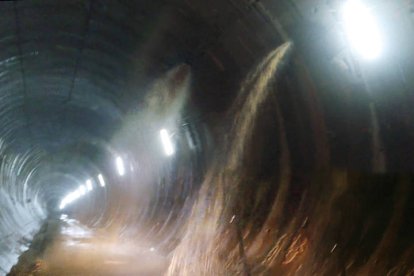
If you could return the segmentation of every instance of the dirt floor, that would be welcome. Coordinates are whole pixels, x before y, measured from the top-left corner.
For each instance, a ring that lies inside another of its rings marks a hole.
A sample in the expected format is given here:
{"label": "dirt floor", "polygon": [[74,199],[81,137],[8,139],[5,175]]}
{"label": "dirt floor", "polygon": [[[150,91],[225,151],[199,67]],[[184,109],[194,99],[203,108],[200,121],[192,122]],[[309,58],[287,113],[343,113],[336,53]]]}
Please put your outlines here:
{"label": "dirt floor", "polygon": [[143,275],[147,276],[156,275],[163,275],[168,265],[168,259],[157,252],[155,248],[138,247],[135,243],[129,242],[122,242],[103,233],[99,233],[88,228],[82,225],[77,221],[72,219],[64,218],[60,221],[59,227],[54,224],[53,229],[58,233],[51,235],[54,236],[53,242],[47,239],[47,235],[52,229],[46,226],[38,235],[39,240],[42,240],[40,250],[29,249],[20,257],[19,262],[8,275],[72,275]]}

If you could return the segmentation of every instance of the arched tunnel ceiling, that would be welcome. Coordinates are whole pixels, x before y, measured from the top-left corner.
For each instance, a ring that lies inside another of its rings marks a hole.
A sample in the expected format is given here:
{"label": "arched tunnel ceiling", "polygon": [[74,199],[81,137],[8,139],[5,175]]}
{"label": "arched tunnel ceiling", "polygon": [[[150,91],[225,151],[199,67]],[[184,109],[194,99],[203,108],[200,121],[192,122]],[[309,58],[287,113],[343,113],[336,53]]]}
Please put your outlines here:
{"label": "arched tunnel ceiling", "polygon": [[[282,41],[280,35],[266,16],[271,15],[290,31],[299,28],[295,18],[302,16],[304,20],[311,22],[331,22],[332,18],[322,15],[329,12],[334,16],[336,1],[329,4],[294,1],[265,1],[260,5],[261,9],[254,8],[256,3],[228,1],[207,4],[201,1],[183,2],[173,2],[155,1],[141,2],[104,1],[99,3],[80,1],[60,2],[27,1],[14,4],[2,2],[2,64],[5,69],[2,73],[6,101],[14,101],[8,108],[18,104],[25,118],[21,121],[35,120],[48,110],[60,105],[74,110],[58,115],[67,117],[77,113],[75,108],[86,109],[105,117],[103,121],[117,120],[125,112],[138,106],[149,80],[179,62],[186,62],[204,74],[196,74],[196,91],[194,97],[198,104],[223,110],[226,105],[213,103],[218,96],[224,104],[232,97],[221,90],[233,91],[248,69],[267,51]],[[322,16],[312,16],[320,12]],[[31,117],[26,113],[37,114]],[[57,112],[50,110],[50,114]]]}
{"label": "arched tunnel ceiling", "polygon": [[[101,2],[70,1],[66,2],[35,2],[2,3],[3,28],[2,33],[2,63],[5,69],[2,73],[3,87],[15,97],[16,105],[20,105],[26,120],[36,120],[37,116],[56,113],[56,107],[89,109],[109,120],[115,120],[130,108],[139,102],[144,90],[142,86],[148,85],[143,78],[160,74],[164,70],[179,62],[197,63],[214,62],[213,66],[218,66],[215,71],[235,69],[234,65],[243,65],[246,69],[255,59],[256,54],[251,52],[246,56],[247,47],[240,53],[235,52],[238,48],[232,49],[232,53],[226,52],[221,53],[222,57],[215,57],[213,50],[228,44],[230,48],[237,35],[227,36],[239,24],[231,22],[240,14],[228,3],[220,4],[220,8],[212,10],[206,8],[204,3],[166,4],[162,1],[132,2],[105,1]],[[70,110],[61,116],[69,117],[78,112]]]}
{"label": "arched tunnel ceiling", "polygon": [[[191,126],[185,135],[198,137],[203,148],[195,153],[185,154],[173,164],[150,158],[148,164],[131,162],[130,170],[144,168],[143,181],[158,175],[155,200],[138,216],[131,211],[125,219],[131,218],[131,225],[145,219],[163,218],[166,222],[161,226],[157,225],[148,230],[149,235],[158,231],[171,239],[162,245],[169,250],[176,242],[174,235],[183,224],[190,210],[186,196],[195,192],[201,183],[204,166],[213,154],[213,147],[226,136],[230,122],[225,118],[246,75],[272,50],[290,39],[295,43],[295,53],[275,87],[279,93],[270,97],[272,105],[277,101],[285,122],[286,138],[292,165],[298,174],[326,166],[359,170],[400,171],[414,169],[412,132],[407,130],[412,121],[410,89],[414,84],[410,75],[414,70],[412,48],[412,38],[404,33],[412,33],[412,3],[403,0],[385,4],[379,11],[394,10],[384,21],[385,29],[394,30],[390,47],[400,47],[386,58],[387,67],[378,63],[366,64],[350,54],[343,40],[337,11],[340,1],[268,0],[257,1],[243,0],[203,0],[77,1],[21,1],[0,3],[0,129],[3,181],[0,185],[0,211],[0,231],[0,271],[8,271],[24,248],[25,240],[31,239],[61,197],[84,179],[105,172],[109,181],[114,180],[113,158],[118,152],[117,143],[134,140],[134,136],[151,129],[145,122],[141,122],[140,128],[124,135],[131,117],[145,109],[147,97],[157,79],[180,95],[182,87],[178,89],[176,65],[185,64],[191,67],[190,96],[182,118],[170,117]],[[251,167],[260,166],[262,170],[254,176],[263,181],[271,181],[275,165],[282,167],[283,150],[267,146],[279,141],[280,128],[274,126],[273,107],[269,104],[263,108],[257,129],[265,129],[254,137],[258,143],[249,152],[253,158],[245,163]],[[122,202],[122,196],[128,196],[128,191],[118,194],[104,203],[95,198],[79,206],[92,210],[110,208],[113,202],[125,207],[129,201]],[[300,190],[306,177],[294,175]],[[146,145],[138,145],[129,152],[138,154]],[[154,119],[157,128],[171,121]],[[295,190],[288,210],[296,208]],[[382,135],[383,141],[371,141],[375,133]],[[372,101],[378,106],[378,115],[372,111]],[[152,137],[140,137],[150,146]],[[184,184],[175,186],[167,184],[184,180]],[[396,17],[404,18],[404,23],[394,22]],[[129,192],[139,192],[135,186]],[[132,156],[124,155],[125,161]]]}
{"label": "arched tunnel ceiling", "polygon": [[[15,135],[12,139],[23,137],[48,145],[46,136],[60,135],[60,131],[52,128],[69,129],[61,124],[69,124],[78,129],[92,131],[91,135],[108,138],[122,115],[138,106],[151,79],[178,63],[186,62],[192,65],[194,71],[200,71],[195,82],[197,92],[194,96],[195,101],[206,109],[224,110],[229,101],[231,93],[224,93],[236,89],[241,78],[260,55],[278,43],[278,35],[269,31],[261,31],[264,37],[257,41],[250,38],[262,23],[258,14],[255,20],[244,21],[240,17],[250,18],[243,5],[230,2],[217,2],[214,9],[207,9],[209,5],[201,1],[169,3],[162,1],[133,2],[103,1],[26,2],[2,3],[2,63],[3,67],[2,78],[4,112],[12,108],[16,114],[3,116],[4,120],[16,119],[12,127],[23,129],[28,135]],[[62,139],[70,140],[70,136],[76,135],[76,130],[70,135],[63,134]],[[58,140],[51,137],[50,147]],[[21,147],[29,142],[15,142]],[[216,97],[221,99],[217,105]]]}

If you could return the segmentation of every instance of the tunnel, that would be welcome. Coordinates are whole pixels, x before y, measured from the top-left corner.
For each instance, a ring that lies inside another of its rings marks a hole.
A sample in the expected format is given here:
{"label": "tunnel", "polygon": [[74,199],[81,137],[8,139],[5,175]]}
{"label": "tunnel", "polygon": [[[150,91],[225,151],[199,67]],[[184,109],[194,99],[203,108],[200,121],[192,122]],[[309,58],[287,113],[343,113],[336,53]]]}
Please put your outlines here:
{"label": "tunnel", "polygon": [[409,275],[414,275],[414,112],[414,78],[414,1],[323,0],[70,0],[0,1],[0,275]]}

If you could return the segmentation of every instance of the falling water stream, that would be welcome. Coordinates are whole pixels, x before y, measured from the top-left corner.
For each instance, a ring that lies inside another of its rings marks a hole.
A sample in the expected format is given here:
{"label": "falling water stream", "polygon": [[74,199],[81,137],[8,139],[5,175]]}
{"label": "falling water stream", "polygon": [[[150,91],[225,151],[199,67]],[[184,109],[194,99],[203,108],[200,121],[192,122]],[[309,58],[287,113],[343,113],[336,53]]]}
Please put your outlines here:
{"label": "falling water stream", "polygon": [[[215,162],[207,173],[188,223],[186,231],[181,243],[174,252],[168,275],[218,275],[241,274],[243,270],[243,265],[247,267],[248,263],[241,264],[244,256],[240,256],[239,246],[230,247],[227,241],[236,231],[232,230],[238,227],[239,218],[236,205],[239,192],[242,187],[245,168],[246,148],[251,142],[251,138],[258,112],[269,93],[269,86],[286,60],[292,47],[291,43],[286,43],[270,53],[248,77],[243,84],[238,98],[233,108],[235,112],[232,128],[220,158]],[[246,274],[250,269],[244,266]]]}

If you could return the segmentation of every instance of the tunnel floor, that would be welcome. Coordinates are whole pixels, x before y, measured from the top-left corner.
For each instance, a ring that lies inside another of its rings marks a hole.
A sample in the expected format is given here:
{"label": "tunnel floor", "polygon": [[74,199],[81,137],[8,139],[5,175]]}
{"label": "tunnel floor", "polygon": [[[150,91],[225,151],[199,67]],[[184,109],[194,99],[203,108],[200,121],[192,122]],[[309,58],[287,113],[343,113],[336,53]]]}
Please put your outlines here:
{"label": "tunnel floor", "polygon": [[[11,273],[11,275],[46,275],[149,275],[163,275],[167,268],[168,264],[168,258],[157,253],[154,248],[140,247],[135,242],[121,241],[116,237],[102,231],[96,231],[83,225],[78,221],[62,215],[60,219],[61,225],[59,232],[54,239],[47,247],[41,256],[37,256],[35,264],[31,266],[30,271]],[[25,265],[20,262],[20,266]],[[16,271],[20,271],[17,267]]]}

